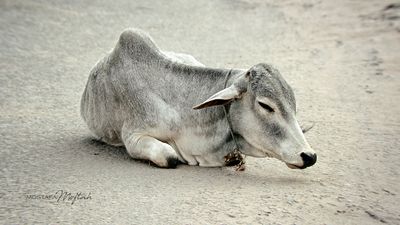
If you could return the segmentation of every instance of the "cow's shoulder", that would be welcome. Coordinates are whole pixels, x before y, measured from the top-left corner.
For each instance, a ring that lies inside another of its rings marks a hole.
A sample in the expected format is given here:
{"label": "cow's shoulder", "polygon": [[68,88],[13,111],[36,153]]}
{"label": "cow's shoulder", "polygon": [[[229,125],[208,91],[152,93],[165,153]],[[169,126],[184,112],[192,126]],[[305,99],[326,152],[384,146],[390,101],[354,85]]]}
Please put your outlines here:
{"label": "cow's shoulder", "polygon": [[160,57],[160,51],[152,39],[148,34],[143,31],[136,29],[131,28],[123,31],[119,37],[118,46],[118,50],[121,51],[134,58],[147,60],[151,57]]}

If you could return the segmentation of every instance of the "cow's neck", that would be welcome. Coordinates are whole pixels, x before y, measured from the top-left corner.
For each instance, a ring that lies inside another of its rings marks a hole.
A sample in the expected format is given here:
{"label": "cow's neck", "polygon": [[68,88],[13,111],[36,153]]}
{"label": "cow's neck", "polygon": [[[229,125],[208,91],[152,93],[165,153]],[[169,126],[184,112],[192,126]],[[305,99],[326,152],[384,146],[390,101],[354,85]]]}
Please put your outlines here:
{"label": "cow's neck", "polygon": [[[179,76],[179,78],[189,89],[185,90],[181,90],[187,104],[192,107],[204,101],[214,94],[224,89],[224,86],[230,86],[239,76],[243,74],[244,70],[218,69],[190,66],[172,63],[166,66],[167,69],[171,71],[174,76]],[[212,152],[215,157],[224,160],[224,156],[236,149],[235,139],[236,135],[231,135],[230,127],[224,111],[224,106],[219,107],[211,107],[206,109],[194,110],[187,116],[186,120],[187,122],[185,126],[190,127],[189,130],[196,130],[201,127],[203,138],[197,139],[200,140],[207,139],[200,148],[206,149],[205,155]],[[189,107],[187,105],[183,107]]]}

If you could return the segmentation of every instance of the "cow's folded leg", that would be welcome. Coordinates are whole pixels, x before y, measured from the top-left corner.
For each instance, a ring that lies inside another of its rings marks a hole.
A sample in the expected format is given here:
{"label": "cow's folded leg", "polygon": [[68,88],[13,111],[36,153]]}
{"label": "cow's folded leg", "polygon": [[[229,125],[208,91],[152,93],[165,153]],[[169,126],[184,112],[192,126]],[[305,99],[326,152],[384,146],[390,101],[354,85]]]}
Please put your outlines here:
{"label": "cow's folded leg", "polygon": [[177,154],[173,148],[170,145],[160,141],[150,136],[138,134],[134,134],[124,138],[124,143],[126,147],[128,153],[132,158],[139,159],[149,160],[155,164],[160,167],[167,168],[175,168],[180,162]]}

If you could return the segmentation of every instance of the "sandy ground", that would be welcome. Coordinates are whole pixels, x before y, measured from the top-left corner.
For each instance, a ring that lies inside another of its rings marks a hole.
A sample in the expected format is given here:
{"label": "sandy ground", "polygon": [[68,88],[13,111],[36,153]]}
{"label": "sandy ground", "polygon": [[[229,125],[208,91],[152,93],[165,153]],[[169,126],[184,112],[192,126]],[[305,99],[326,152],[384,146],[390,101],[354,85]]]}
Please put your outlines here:
{"label": "sandy ground", "polygon": [[[7,224],[91,224],[353,224],[400,224],[400,174],[400,7],[389,5],[395,1],[344,1],[250,1],[240,0],[196,1],[97,0],[91,1],[44,1],[0,0],[0,156],[0,224]],[[306,136],[319,155],[317,164],[305,170],[291,170],[278,160],[248,158],[247,171],[237,173],[231,168],[205,168],[182,166],[174,170],[159,169],[129,158],[124,149],[105,146],[92,140],[89,132],[79,115],[79,102],[89,71],[96,61],[113,47],[121,31],[128,27],[138,27],[150,33],[162,49],[190,53],[208,66],[247,68],[260,62],[269,62],[276,66],[294,88],[297,95],[300,121],[316,125]],[[75,194],[80,192],[89,199],[78,200],[36,199],[40,195],[51,195],[60,190]]]}

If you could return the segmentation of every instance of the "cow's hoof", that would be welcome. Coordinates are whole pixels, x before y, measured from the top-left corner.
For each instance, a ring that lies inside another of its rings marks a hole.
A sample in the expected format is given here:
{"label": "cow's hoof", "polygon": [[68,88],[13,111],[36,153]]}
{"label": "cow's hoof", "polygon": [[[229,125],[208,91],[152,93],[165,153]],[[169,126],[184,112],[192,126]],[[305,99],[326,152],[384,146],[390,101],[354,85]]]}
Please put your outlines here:
{"label": "cow's hoof", "polygon": [[165,168],[172,169],[176,168],[178,164],[181,164],[181,162],[176,158],[172,156],[168,157],[167,157],[162,160],[162,162],[158,161],[150,160],[148,161],[150,165],[160,168]]}
{"label": "cow's hoof", "polygon": [[178,159],[174,157],[168,157],[167,160],[167,166],[164,168],[176,168],[179,163],[180,165],[180,163],[179,159]]}

